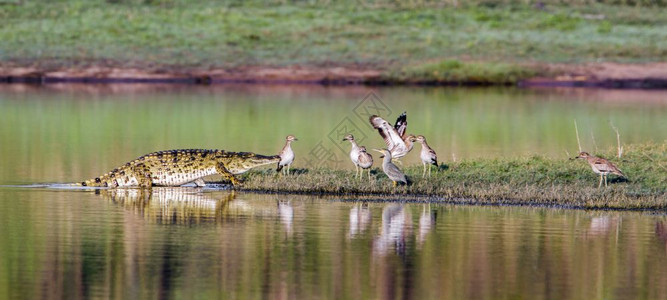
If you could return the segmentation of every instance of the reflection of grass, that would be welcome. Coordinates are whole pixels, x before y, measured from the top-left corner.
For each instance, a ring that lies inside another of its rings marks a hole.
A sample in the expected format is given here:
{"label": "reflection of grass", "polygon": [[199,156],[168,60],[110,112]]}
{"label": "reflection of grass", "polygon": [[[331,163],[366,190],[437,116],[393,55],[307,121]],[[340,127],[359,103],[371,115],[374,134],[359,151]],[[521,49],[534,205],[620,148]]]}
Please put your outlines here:
{"label": "reflection of grass", "polygon": [[[629,145],[626,154],[617,164],[629,176],[629,181],[610,176],[611,185],[607,188],[597,189],[598,178],[584,161],[555,160],[537,156],[512,159],[473,160],[451,163],[426,180],[421,178],[421,167],[405,167],[406,174],[415,182],[411,185],[393,190],[391,182],[377,167],[370,183],[366,180],[356,181],[350,171],[324,169],[306,170],[288,177],[276,177],[273,172],[250,173],[243,189],[271,191],[275,192],[357,194],[390,194],[394,192],[398,194],[432,196],[452,200],[464,198],[476,203],[559,205],[593,208],[667,208],[667,143],[660,144],[636,145]],[[613,157],[613,152],[606,152],[607,157]]]}
{"label": "reflection of grass", "polygon": [[[130,0],[102,1],[63,0],[59,1],[23,1],[23,5],[0,5],[0,18],[5,26],[0,27],[0,61],[13,61],[19,64],[72,65],[104,64],[158,68],[163,67],[224,67],[250,65],[280,65],[307,64],[315,66],[338,64],[351,64],[382,69],[393,75],[420,66],[426,61],[448,60],[498,62],[502,61],[571,62],[608,60],[623,61],[654,61],[667,59],[667,10],[663,7],[635,7],[598,4],[576,5],[562,5],[549,1],[543,10],[532,5],[475,3],[454,7],[448,2],[439,3],[437,9],[428,5],[405,5],[392,1],[373,1],[376,5],[362,6],[360,1],[340,1],[323,5],[317,1],[293,4],[248,1],[222,4],[218,1],[191,1],[183,0],[137,1]],[[531,73],[510,64],[491,64],[487,66],[474,63],[462,65],[469,73],[452,75],[448,72],[416,72],[418,76],[460,80],[468,75],[488,81],[511,81]],[[436,62],[436,71],[444,67]],[[506,71],[509,78],[502,77]]]}

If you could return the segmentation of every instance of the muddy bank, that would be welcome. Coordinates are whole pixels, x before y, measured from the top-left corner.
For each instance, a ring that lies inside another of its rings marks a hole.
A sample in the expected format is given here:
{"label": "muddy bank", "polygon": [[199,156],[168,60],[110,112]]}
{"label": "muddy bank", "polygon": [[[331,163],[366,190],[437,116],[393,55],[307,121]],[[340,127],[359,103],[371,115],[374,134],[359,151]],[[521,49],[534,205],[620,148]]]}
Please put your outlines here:
{"label": "muddy bank", "polygon": [[[223,69],[139,68],[96,67],[51,69],[35,67],[0,66],[0,83],[54,84],[59,83],[97,83],[101,84],[116,83],[183,84],[226,84],[230,83],[271,84],[373,85],[400,85],[404,84],[425,85],[507,85],[507,82],[498,82],[478,81],[474,79],[456,82],[425,79],[413,80],[397,79],[386,70],[365,66],[341,66],[320,67],[306,66],[272,67],[252,66]],[[526,78],[519,80],[518,85],[524,87],[582,87],[636,89],[667,89],[667,62],[641,64],[591,63],[578,65],[554,64],[546,64],[530,65],[542,74],[534,78]]]}

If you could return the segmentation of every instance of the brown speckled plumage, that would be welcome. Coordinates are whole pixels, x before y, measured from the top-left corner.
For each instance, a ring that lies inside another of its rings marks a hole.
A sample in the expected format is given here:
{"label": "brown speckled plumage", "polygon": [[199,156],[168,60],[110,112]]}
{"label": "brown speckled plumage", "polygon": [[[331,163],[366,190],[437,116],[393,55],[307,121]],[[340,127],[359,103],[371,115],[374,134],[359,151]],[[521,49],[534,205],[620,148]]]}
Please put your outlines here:
{"label": "brown speckled plumage", "polygon": [[608,174],[615,174],[622,177],[626,177],[624,173],[617,167],[612,163],[606,159],[599,157],[593,156],[586,152],[580,152],[576,158],[586,159],[589,164],[594,172],[600,175],[600,181],[598,187],[601,187],[604,178],[604,185],[607,186],[607,178]]}
{"label": "brown speckled plumage", "polygon": [[179,186],[187,183],[194,182],[198,185],[202,185],[204,176],[217,174],[231,181],[235,186],[241,182],[233,176],[243,173],[254,167],[279,162],[280,156],[266,156],[248,152],[228,152],[221,150],[187,149],[154,152],[140,157],[103,175],[80,183],[82,186],[103,187],[140,187],[163,186]]}

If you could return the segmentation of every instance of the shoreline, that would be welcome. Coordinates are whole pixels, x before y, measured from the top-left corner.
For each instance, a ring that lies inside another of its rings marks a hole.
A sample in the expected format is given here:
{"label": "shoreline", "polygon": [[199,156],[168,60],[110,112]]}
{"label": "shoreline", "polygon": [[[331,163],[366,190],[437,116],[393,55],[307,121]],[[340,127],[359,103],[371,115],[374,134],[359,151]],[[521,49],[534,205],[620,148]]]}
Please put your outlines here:
{"label": "shoreline", "polygon": [[303,66],[274,67],[268,66],[253,66],[224,69],[166,68],[119,68],[111,67],[59,68],[24,67],[0,66],[0,84],[33,84],[37,85],[62,84],[161,84],[206,85],[245,84],[289,85],[294,84],[336,86],[363,85],[370,86],[506,86],[559,88],[563,87],[621,89],[667,89],[667,62],[641,64],[591,63],[581,65],[545,64],[524,66],[536,75],[512,80],[505,79],[469,78],[454,81],[435,77],[407,77],[373,67],[351,66],[333,66],[325,67]]}
{"label": "shoreline", "polygon": [[578,204],[570,204],[513,199],[483,199],[460,197],[447,197],[440,195],[412,194],[404,193],[369,193],[349,192],[341,193],[321,191],[282,191],[266,189],[250,189],[242,187],[236,188],[227,183],[218,181],[210,181],[205,188],[191,186],[169,187],[154,187],[150,189],[130,188],[78,187],[69,187],[62,183],[27,184],[9,185],[0,185],[0,188],[41,189],[54,189],[61,191],[93,192],[97,193],[110,190],[133,190],[152,193],[153,190],[162,190],[166,189],[173,193],[181,192],[190,194],[194,192],[204,193],[209,192],[228,192],[233,193],[238,192],[243,193],[269,195],[326,197],[331,201],[344,202],[396,203],[415,203],[476,206],[511,207],[525,207],[559,209],[607,211],[632,212],[658,212],[665,213],[667,204],[665,195],[660,196],[636,197],[637,201],[647,200],[656,202],[652,205],[644,206],[613,206]]}
{"label": "shoreline", "polygon": [[598,177],[585,162],[535,156],[500,159],[479,159],[448,163],[432,173],[432,177],[422,178],[422,166],[405,166],[402,171],[413,181],[411,185],[394,187],[379,167],[372,168],[370,181],[366,179],[356,180],[352,171],[322,168],[310,169],[296,169],[288,176],[278,176],[269,170],[253,172],[243,176],[244,184],[234,189],[241,191],[284,194],[330,195],[345,198],[371,198],[436,199],[440,202],[498,205],[541,205],[584,209],[663,210],[667,208],[667,168],[665,164],[667,141],[659,144],[636,145],[632,144],[623,145],[627,150],[622,159],[615,158],[612,150],[601,153],[616,162],[629,178],[609,177],[609,187],[598,188]]}
{"label": "shoreline", "polygon": [[[206,178],[207,186],[198,191],[234,191],[266,194],[323,196],[337,198],[343,201],[408,201],[473,205],[518,206],[532,206],[579,209],[642,211],[642,210],[667,212],[667,140],[660,143],[636,144],[625,144],[622,159],[615,157],[613,148],[602,152],[602,157],[607,157],[625,173],[627,178],[609,176],[608,187],[597,188],[599,176],[591,171],[590,167],[585,161],[553,158],[534,155],[509,158],[473,159],[441,164],[429,177],[422,178],[423,166],[417,165],[401,167],[412,184],[395,187],[379,167],[372,167],[369,178],[356,179],[352,170],[321,167],[313,168],[294,168],[288,176],[277,174],[274,169],[256,169],[238,176],[243,184],[239,186],[232,186],[218,175]],[[28,184],[11,186],[16,187],[91,191],[96,193],[107,188],[72,187],[59,184]],[[153,189],[174,189],[178,191],[193,190],[194,184],[180,187],[154,187]],[[131,190],[146,191],[151,189],[127,188]]]}
{"label": "shoreline", "polygon": [[651,207],[613,207],[574,205],[551,203],[537,203],[521,200],[505,199],[492,201],[488,200],[457,197],[448,198],[437,195],[403,194],[379,194],[347,193],[341,194],[326,192],[292,192],[248,189],[224,189],[220,191],[234,191],[246,193],[273,195],[286,195],[309,196],[340,198],[332,201],[347,202],[363,202],[386,203],[417,203],[440,204],[457,205],[480,206],[511,207],[527,207],[561,209],[609,211],[616,211],[639,212],[647,211],[654,212],[663,211],[667,208],[667,204],[662,204]]}

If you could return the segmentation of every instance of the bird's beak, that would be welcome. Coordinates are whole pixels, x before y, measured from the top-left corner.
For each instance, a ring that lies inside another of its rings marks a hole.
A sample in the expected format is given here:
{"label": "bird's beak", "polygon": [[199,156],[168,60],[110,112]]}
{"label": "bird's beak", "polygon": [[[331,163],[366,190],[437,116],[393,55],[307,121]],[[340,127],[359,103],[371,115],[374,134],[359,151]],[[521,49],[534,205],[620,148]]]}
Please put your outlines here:
{"label": "bird's beak", "polygon": [[295,141],[298,141],[298,139],[296,138],[292,139]]}
{"label": "bird's beak", "polygon": [[343,140],[342,138],[342,141],[346,141],[347,139],[348,138],[344,138]]}

